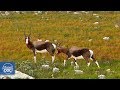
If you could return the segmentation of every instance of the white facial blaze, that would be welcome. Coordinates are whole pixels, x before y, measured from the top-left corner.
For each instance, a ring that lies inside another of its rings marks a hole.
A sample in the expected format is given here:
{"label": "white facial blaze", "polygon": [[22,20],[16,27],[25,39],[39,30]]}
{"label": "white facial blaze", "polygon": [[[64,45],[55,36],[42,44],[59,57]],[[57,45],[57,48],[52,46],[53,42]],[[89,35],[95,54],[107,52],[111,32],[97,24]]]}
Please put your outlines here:
{"label": "white facial blaze", "polygon": [[28,36],[26,39],[26,44],[28,44]]}

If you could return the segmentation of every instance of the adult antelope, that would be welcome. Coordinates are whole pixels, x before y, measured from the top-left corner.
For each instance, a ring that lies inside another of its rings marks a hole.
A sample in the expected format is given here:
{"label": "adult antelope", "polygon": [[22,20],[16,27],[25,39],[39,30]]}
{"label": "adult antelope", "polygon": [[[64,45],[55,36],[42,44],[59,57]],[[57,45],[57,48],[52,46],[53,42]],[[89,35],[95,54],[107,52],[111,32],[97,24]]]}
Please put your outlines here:
{"label": "adult antelope", "polygon": [[88,60],[93,60],[96,64],[98,67],[99,69],[100,67],[98,63],[94,57],[93,51],[87,48],[82,48],[82,49],[75,46],[74,46],[70,48],[61,47],[57,47],[57,52],[58,50],[57,54],[63,53],[67,55],[67,57],[64,61],[64,67],[66,63],[66,59],[67,60],[71,58],[73,58],[76,66],[79,66],[76,61],[78,59],[85,59],[87,63],[88,68],[90,65],[90,61]]}
{"label": "adult antelope", "polygon": [[25,38],[25,42],[28,48],[32,50],[34,55],[34,61],[36,64],[36,54],[39,53],[49,53],[52,57],[52,63],[53,63],[55,59],[55,55],[56,45],[48,41],[37,40],[37,41],[32,42],[30,39],[31,32],[28,36],[25,34],[25,31],[24,33]]}

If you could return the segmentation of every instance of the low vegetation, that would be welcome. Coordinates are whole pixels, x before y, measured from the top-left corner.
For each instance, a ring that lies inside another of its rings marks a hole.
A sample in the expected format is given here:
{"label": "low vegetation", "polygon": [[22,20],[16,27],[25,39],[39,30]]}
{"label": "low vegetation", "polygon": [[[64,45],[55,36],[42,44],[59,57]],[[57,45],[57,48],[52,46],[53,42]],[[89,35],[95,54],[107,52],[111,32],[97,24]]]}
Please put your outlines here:
{"label": "low vegetation", "polygon": [[[52,11],[50,11],[46,13],[33,14],[35,13],[23,13],[21,14],[13,13],[6,16],[0,15],[0,61],[12,61],[16,63],[16,69],[21,71],[34,77],[40,79],[48,79],[52,78],[63,79],[97,79],[99,74],[103,74],[105,75],[107,79],[115,79],[120,78],[120,57],[119,53],[120,47],[120,30],[119,26],[120,20],[120,13],[118,12],[104,12],[100,11],[84,13],[85,12],[79,12],[76,14],[72,12],[66,13],[66,11],[58,12]],[[63,62],[65,55],[63,54],[56,56],[55,63],[51,65],[51,58],[48,53],[44,55],[42,54],[37,54],[37,64],[34,63],[33,58],[33,53],[26,47],[25,42],[24,35],[24,31],[28,34],[29,34],[31,30],[31,40],[33,41],[38,39],[39,38],[43,40],[49,40],[54,43],[54,40],[57,40],[57,42],[61,43],[61,46],[69,47],[74,46],[82,47],[86,47],[93,50],[96,58],[98,61],[101,67],[100,69],[96,67],[96,66],[92,61],[90,67],[87,67],[87,63],[83,60],[79,60],[77,61],[80,67],[79,69],[83,71],[83,74],[75,74],[74,70],[74,66],[71,66],[70,63],[72,60],[67,61],[67,66],[63,68]],[[41,66],[44,64],[49,64],[51,68],[47,69],[43,69]],[[55,67],[59,68],[60,72],[56,73],[53,73],[52,69],[54,68]],[[109,39],[102,39],[105,37],[109,37]],[[41,57],[45,56],[45,58]]]}

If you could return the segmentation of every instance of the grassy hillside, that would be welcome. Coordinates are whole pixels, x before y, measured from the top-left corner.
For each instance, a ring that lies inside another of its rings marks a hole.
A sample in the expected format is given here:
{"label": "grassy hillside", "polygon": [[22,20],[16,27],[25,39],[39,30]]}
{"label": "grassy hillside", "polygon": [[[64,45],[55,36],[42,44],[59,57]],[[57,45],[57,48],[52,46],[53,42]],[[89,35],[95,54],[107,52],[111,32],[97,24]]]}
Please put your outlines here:
{"label": "grassy hillside", "polygon": [[[51,78],[52,71],[52,67],[56,66],[60,68],[61,72],[57,74],[55,74],[55,78],[97,78],[98,73],[99,74],[103,74],[108,75],[107,78],[120,78],[119,68],[120,62],[120,52],[119,54],[120,46],[120,30],[119,26],[120,20],[120,13],[118,12],[114,13],[106,12],[95,12],[99,15],[95,15],[92,12],[75,14],[72,12],[68,13],[64,12],[48,12],[47,14],[45,13],[40,14],[36,15],[33,13],[29,13],[19,14],[15,13],[10,14],[7,16],[0,15],[0,61],[12,61],[16,62],[16,69],[20,70],[33,76],[37,78]],[[81,47],[85,47],[89,48],[93,50],[95,54],[95,56],[99,63],[100,63],[101,69],[97,69],[96,65],[92,63],[91,64],[90,68],[88,68],[85,61],[83,60],[78,60],[80,67],[85,73],[82,75],[74,75],[74,68],[70,65],[70,61],[68,61],[68,65],[64,68],[62,65],[64,59],[62,54],[56,57],[55,61],[55,65],[51,65],[51,67],[49,71],[45,71],[41,69],[41,64],[51,63],[51,57],[48,55],[44,55],[46,56],[45,60],[41,59],[43,55],[37,54],[37,64],[35,65],[33,61],[33,53],[26,47],[24,37],[24,31],[28,34],[29,34],[31,30],[31,40],[33,41],[38,39],[36,38],[40,38],[44,40],[48,39],[53,42],[56,40],[61,43],[61,45],[68,47],[75,46]],[[105,69],[112,69],[114,72],[107,73]],[[104,37],[108,37],[111,39],[107,40],[103,40]],[[95,22],[99,22],[96,25]],[[21,63],[23,64],[21,67]],[[115,26],[117,25],[118,27]],[[34,73],[29,73],[32,72]]]}

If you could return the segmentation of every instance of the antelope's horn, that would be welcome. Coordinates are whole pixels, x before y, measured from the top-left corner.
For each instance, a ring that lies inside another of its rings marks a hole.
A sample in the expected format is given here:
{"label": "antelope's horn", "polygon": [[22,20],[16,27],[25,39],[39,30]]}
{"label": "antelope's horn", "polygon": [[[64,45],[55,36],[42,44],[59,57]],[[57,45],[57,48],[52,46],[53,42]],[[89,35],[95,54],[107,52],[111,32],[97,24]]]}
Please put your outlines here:
{"label": "antelope's horn", "polygon": [[24,36],[26,36],[25,31],[24,32]]}

